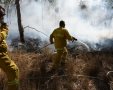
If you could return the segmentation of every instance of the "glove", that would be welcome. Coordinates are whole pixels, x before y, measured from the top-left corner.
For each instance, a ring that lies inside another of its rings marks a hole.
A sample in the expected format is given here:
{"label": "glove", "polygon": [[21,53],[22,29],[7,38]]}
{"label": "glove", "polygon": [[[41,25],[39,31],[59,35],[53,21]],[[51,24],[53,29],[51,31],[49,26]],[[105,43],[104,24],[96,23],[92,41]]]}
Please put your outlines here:
{"label": "glove", "polygon": [[72,42],[75,41],[76,41],[78,40],[74,37],[72,37]]}
{"label": "glove", "polygon": [[2,22],[1,24],[1,28],[5,28],[2,30],[7,29],[8,31],[8,27],[7,23]]}
{"label": "glove", "polygon": [[2,22],[1,25],[1,27],[4,27],[5,26],[6,28],[7,24],[8,23]]}

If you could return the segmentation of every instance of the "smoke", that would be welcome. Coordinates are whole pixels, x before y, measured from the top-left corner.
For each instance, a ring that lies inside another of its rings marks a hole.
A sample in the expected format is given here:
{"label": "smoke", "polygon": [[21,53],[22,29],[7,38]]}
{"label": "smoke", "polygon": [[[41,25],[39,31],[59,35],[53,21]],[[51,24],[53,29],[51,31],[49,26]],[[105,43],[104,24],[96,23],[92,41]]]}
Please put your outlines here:
{"label": "smoke", "polygon": [[[104,39],[109,39],[109,40],[113,39],[113,29],[112,31],[113,26],[113,22],[112,18],[113,12],[112,4],[110,2],[111,7],[109,6],[109,2],[108,2],[104,0],[36,0],[38,1],[32,0],[33,1],[27,0],[22,0],[21,4],[22,22],[24,26],[31,26],[45,33],[49,36],[56,27],[58,27],[59,22],[60,20],[64,20],[66,23],[66,27],[70,33],[70,34],[74,36],[80,40],[89,42],[95,44],[100,44],[101,40],[103,41],[107,41]],[[14,10],[12,17],[9,21],[11,20],[10,27],[11,30],[9,38],[10,36],[14,37],[14,33],[12,36],[12,32],[15,33],[17,32],[16,14]],[[48,40],[48,37],[45,36],[31,29],[25,29],[25,34],[33,37],[37,37],[39,35],[43,38]]]}

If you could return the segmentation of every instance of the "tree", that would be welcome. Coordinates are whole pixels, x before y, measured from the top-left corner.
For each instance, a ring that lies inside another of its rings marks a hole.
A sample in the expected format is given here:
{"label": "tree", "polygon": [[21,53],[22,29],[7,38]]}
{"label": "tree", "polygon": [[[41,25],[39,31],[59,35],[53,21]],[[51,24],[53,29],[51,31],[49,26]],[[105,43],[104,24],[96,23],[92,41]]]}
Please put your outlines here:
{"label": "tree", "polygon": [[20,37],[20,42],[23,43],[25,42],[24,35],[24,31],[23,26],[21,20],[21,15],[20,4],[20,0],[0,0],[0,3],[2,3],[6,5],[7,5],[11,4],[15,2],[17,13],[17,18],[18,26]]}
{"label": "tree", "polygon": [[20,35],[20,40],[23,44],[25,42],[24,37],[24,31],[23,26],[21,20],[21,14],[20,9],[20,5],[19,1],[21,0],[15,0],[15,3],[17,11],[17,15],[18,23],[18,27]]}

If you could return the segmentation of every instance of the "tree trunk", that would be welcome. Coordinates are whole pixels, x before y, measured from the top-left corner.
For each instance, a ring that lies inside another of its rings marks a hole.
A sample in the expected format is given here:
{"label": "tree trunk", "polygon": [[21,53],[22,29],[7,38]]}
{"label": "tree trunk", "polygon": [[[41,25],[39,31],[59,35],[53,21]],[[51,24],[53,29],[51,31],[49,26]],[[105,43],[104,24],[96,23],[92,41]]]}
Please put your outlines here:
{"label": "tree trunk", "polygon": [[17,14],[18,26],[20,37],[20,42],[23,43],[25,42],[24,37],[24,31],[23,26],[21,20],[21,14],[20,9],[20,5],[19,1],[21,0],[15,0],[16,7],[17,11]]}

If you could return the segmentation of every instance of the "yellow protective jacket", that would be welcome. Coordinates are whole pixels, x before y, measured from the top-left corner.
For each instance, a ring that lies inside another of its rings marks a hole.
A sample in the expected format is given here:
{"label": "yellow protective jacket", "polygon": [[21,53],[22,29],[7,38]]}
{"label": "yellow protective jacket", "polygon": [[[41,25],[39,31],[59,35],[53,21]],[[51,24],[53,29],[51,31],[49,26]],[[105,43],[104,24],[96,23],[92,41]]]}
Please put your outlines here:
{"label": "yellow protective jacket", "polygon": [[67,43],[67,40],[73,40],[73,38],[65,28],[58,27],[60,28],[55,29],[50,36],[50,42],[54,42],[55,47],[58,51],[58,49],[64,49],[62,48],[66,47]]}
{"label": "yellow protective jacket", "polygon": [[8,34],[8,30],[7,26],[3,26],[5,27],[0,27],[0,53],[7,52],[7,48],[6,39]]}

